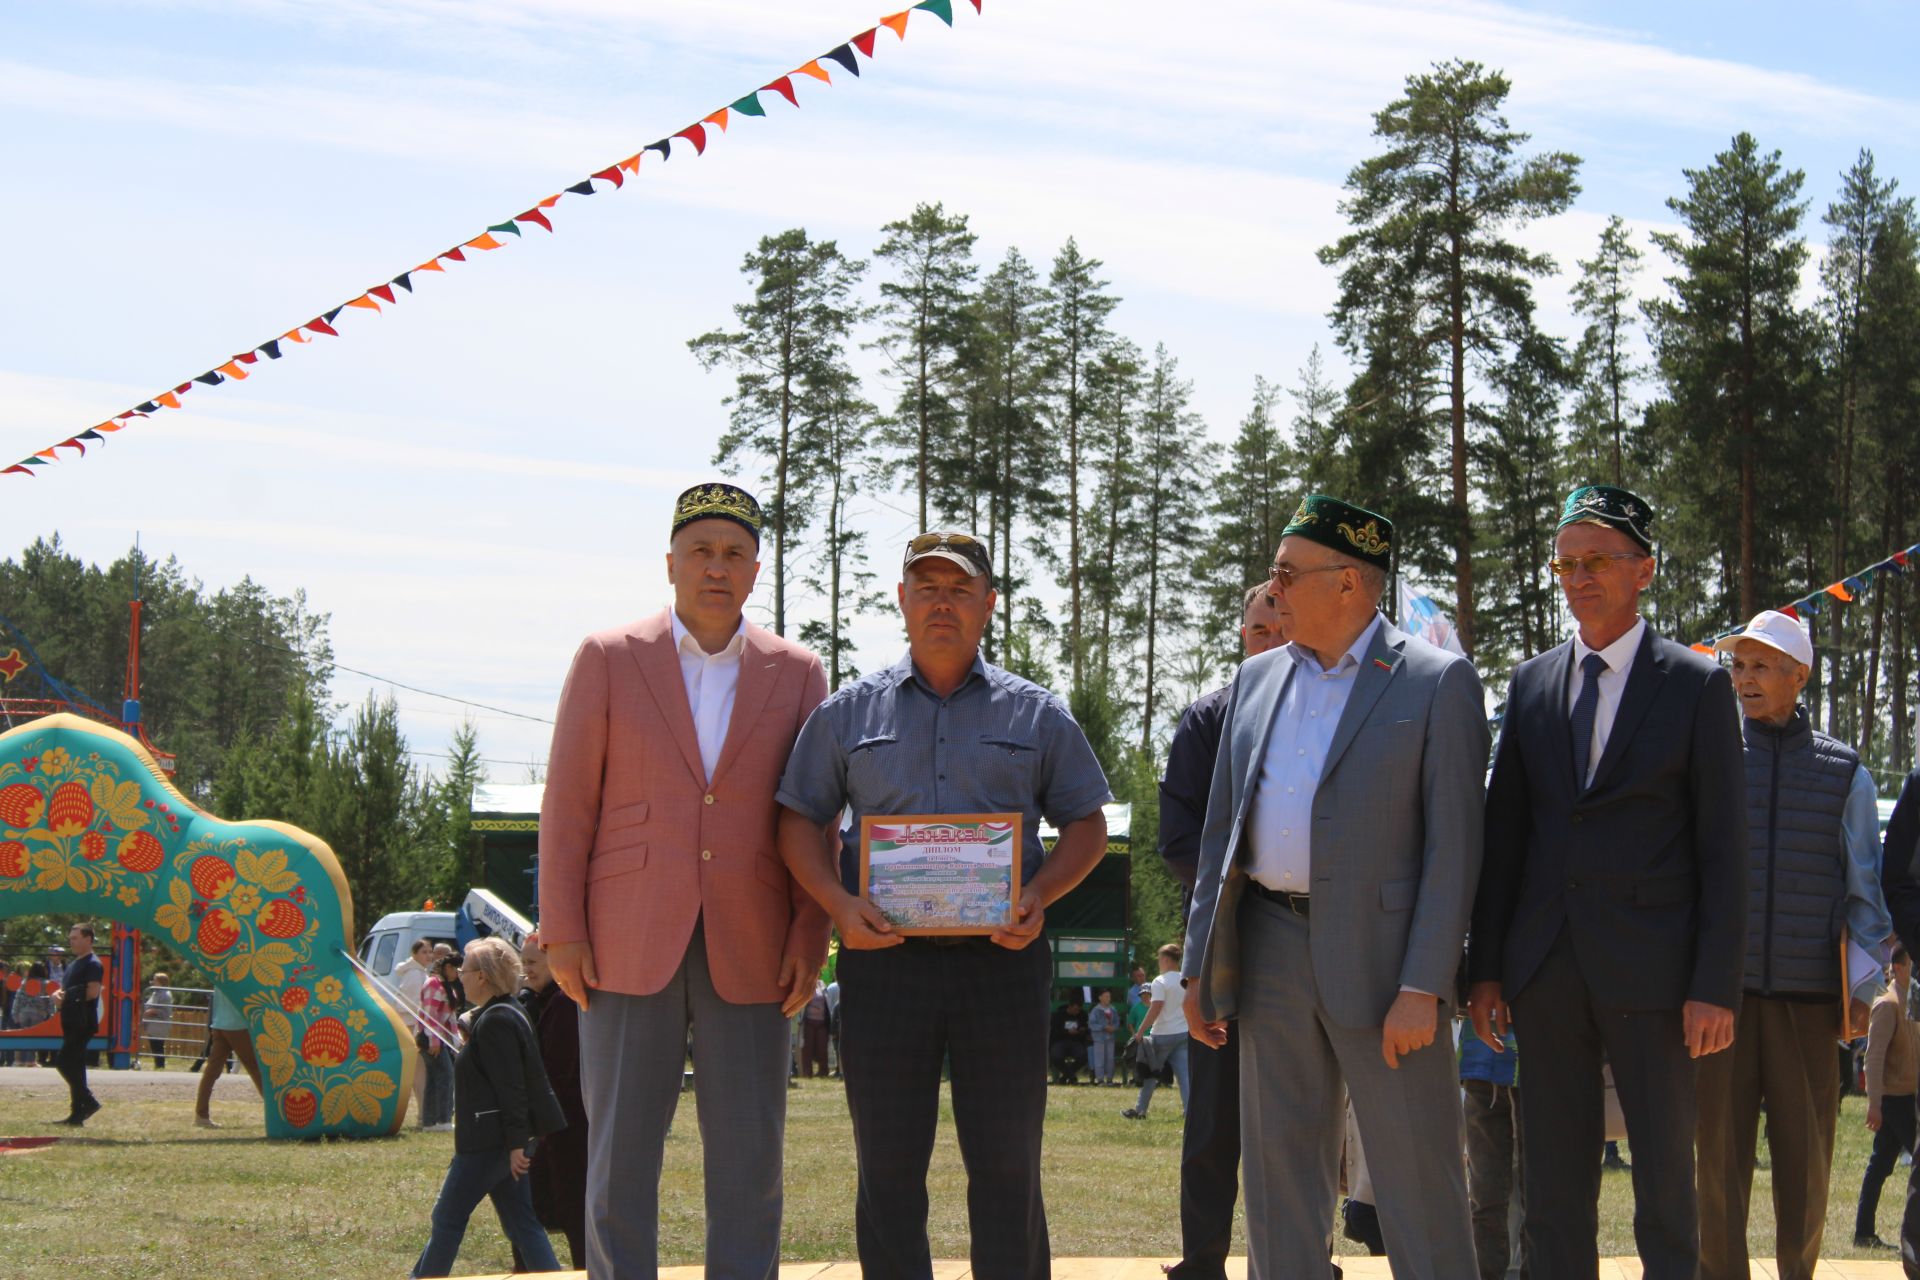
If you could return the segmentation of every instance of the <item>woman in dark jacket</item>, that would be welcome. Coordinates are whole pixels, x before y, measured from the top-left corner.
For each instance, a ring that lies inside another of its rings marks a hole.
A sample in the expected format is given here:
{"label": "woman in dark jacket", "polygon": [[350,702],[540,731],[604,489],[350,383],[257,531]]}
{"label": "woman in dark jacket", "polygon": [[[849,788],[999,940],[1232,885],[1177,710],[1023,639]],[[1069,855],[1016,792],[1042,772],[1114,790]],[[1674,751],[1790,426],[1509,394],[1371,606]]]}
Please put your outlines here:
{"label": "woman in dark jacket", "polygon": [[525,976],[520,1000],[535,1028],[547,1077],[567,1122],[566,1128],[539,1143],[531,1168],[533,1203],[542,1225],[565,1233],[573,1269],[585,1269],[584,1225],[588,1126],[579,1081],[579,1036],[576,1004],[552,980],[537,935],[530,937],[522,954]]}
{"label": "woman in dark jacket", "polygon": [[532,1206],[528,1174],[537,1133],[556,1131],[563,1122],[544,1071],[531,1025],[512,997],[522,979],[520,959],[503,940],[485,937],[467,945],[464,981],[468,998],[478,1003],[469,1039],[455,1062],[455,1152],[432,1213],[431,1237],[412,1270],[415,1277],[447,1277],[456,1258],[470,1215],[483,1198],[491,1198],[504,1232],[530,1271],[559,1271],[559,1265]]}

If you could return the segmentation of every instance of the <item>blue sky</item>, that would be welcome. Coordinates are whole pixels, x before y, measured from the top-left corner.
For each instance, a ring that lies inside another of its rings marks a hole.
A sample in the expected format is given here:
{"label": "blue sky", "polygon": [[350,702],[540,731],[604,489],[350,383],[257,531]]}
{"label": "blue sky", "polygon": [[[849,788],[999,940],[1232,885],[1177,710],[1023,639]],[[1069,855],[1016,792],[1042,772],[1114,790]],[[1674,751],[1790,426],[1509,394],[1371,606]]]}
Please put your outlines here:
{"label": "blue sky", "polygon": [[[955,30],[917,14],[904,44],[882,31],[878,60],[830,88],[802,81],[800,112],[770,98],[768,114],[605,195],[561,202],[556,228],[433,279],[385,316],[343,315],[342,338],[301,349],[244,384],[203,391],[82,460],[0,481],[0,547],[58,530],[78,553],[106,560],[141,538],[217,586],[250,574],[278,592],[306,587],[348,665],[545,716],[578,636],[664,604],[663,529],[673,492],[710,472],[726,379],[702,373],[684,347],[742,295],[738,261],[760,236],[797,224],[870,254],[880,225],[931,199],[970,215],[987,265],[1013,244],[1043,265],[1069,234],[1107,265],[1123,333],[1178,355],[1214,436],[1229,437],[1259,374],[1287,383],[1325,330],[1333,283],[1312,252],[1339,233],[1339,183],[1369,148],[1370,114],[1432,60],[1470,56],[1509,73],[1513,124],[1586,159],[1575,210],[1526,234],[1570,270],[1611,212],[1629,218],[1650,254],[1642,289],[1655,293],[1663,267],[1643,233],[1670,224],[1663,200],[1743,127],[1808,173],[1809,234],[1859,147],[1873,148],[1883,173],[1919,181],[1920,103],[1907,62],[1920,22],[1907,4],[1696,4],[1289,4],[1236,0],[1184,10],[1140,0],[988,0],[983,18],[961,0]],[[63,3],[0,8],[0,234],[8,248],[0,311],[0,457],[9,462],[287,329],[836,45],[884,11],[869,0],[718,0],[670,5],[613,0],[164,0]],[[544,759],[543,727],[481,714],[482,747],[495,760]],[[460,712],[402,692],[405,726],[421,751],[439,751]],[[882,567],[909,528],[898,495],[875,494],[865,513]],[[862,623],[863,665],[892,658],[896,633],[886,619]],[[1546,323],[1569,333],[1564,278],[1541,287]],[[335,692],[358,699],[369,683],[342,675]]]}

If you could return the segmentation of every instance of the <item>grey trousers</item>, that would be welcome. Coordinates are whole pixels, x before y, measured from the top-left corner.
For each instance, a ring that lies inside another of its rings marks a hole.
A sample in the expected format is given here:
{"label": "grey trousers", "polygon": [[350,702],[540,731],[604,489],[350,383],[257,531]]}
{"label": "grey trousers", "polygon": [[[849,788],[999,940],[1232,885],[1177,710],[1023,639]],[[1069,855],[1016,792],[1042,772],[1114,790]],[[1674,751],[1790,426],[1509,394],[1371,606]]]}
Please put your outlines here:
{"label": "grey trousers", "polygon": [[1331,1022],[1320,999],[1309,948],[1309,920],[1250,894],[1241,905],[1242,972],[1239,996],[1242,1154],[1250,1280],[1326,1280],[1333,1275],[1329,1258],[1347,1094],[1363,1139],[1392,1274],[1399,1280],[1461,1280],[1478,1274],[1470,1229],[1463,1159],[1463,1118],[1445,1001],[1437,1012],[1436,1040],[1388,1068],[1381,1054],[1381,1028],[1343,1028]]}
{"label": "grey trousers", "polygon": [[778,1269],[782,1207],[783,1148],[789,1061],[787,1023],[777,1003],[737,1005],[722,1000],[712,987],[703,928],[697,926],[680,969],[664,989],[648,997],[596,991],[579,1015],[582,1095],[589,1123],[586,1217],[587,1272],[591,1280],[654,1280],[658,1271],[659,1191],[666,1135],[680,1095],[688,1032],[692,1027],[698,1121],[703,1145],[706,1218],[705,1274],[713,1280],[774,1280]]}

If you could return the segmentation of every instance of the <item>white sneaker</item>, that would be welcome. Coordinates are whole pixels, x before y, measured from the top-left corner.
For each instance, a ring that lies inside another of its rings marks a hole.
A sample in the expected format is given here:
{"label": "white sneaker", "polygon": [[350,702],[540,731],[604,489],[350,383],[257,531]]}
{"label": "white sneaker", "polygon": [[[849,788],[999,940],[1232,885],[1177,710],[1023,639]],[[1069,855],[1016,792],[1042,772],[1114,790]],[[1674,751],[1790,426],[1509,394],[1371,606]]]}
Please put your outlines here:
{"label": "white sneaker", "polygon": [[422,1131],[432,1133],[449,1133],[455,1130],[454,1124],[450,1123],[443,1123],[435,1125],[424,1126]]}

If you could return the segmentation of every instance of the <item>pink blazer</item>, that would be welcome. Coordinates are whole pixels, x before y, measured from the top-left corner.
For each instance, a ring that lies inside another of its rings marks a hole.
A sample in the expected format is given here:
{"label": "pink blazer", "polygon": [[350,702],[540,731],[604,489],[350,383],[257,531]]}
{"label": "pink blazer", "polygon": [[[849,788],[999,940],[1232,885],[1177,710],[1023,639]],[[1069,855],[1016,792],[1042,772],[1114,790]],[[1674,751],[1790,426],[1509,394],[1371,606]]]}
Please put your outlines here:
{"label": "pink blazer", "polygon": [[796,735],[827,692],[824,670],[814,653],[749,623],[731,720],[712,780],[705,775],[667,610],[636,623],[589,636],[578,650],[559,700],[539,832],[540,930],[547,943],[589,941],[601,989],[640,996],[660,991],[680,968],[697,920],[704,919],[707,957],[717,993],[731,1003],[765,1003],[783,998],[778,980],[783,954],[802,954],[816,972],[826,955],[830,920],[788,874],[777,850],[775,792]]}

